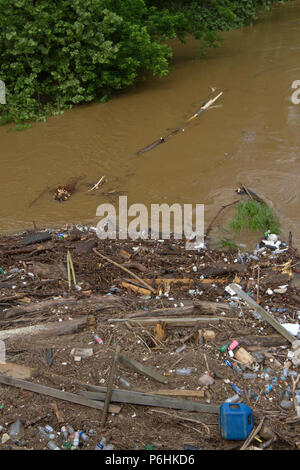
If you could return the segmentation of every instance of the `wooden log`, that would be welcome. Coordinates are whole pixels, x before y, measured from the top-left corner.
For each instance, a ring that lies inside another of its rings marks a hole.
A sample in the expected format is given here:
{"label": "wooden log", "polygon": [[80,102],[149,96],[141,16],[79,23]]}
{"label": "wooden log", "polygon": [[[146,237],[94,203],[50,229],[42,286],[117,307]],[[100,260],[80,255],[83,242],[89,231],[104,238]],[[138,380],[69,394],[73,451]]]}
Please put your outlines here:
{"label": "wooden log", "polygon": [[[12,386],[44,395],[49,396],[62,400],[102,410],[104,406],[104,402],[90,400],[86,398],[76,394],[59,390],[39,384],[19,379],[16,379],[0,374],[0,383],[6,385]],[[118,413],[120,410],[120,406],[110,405],[109,412],[114,413]]]}
{"label": "wooden log", "polygon": [[[167,316],[175,316],[189,314],[199,314],[199,312],[207,314],[217,314],[218,312],[234,310],[229,304],[206,301],[196,301],[191,305],[185,305],[182,307],[176,307],[168,308],[154,309],[150,311],[145,312],[145,310],[139,310],[133,313],[126,314],[125,317],[128,318],[146,317]],[[182,303],[186,303],[185,299]]]}
{"label": "wooden log", "polygon": [[237,263],[229,264],[224,263],[220,263],[206,268],[201,268],[201,274],[205,276],[219,276],[224,275],[230,273],[244,273],[248,272],[248,268],[245,265]]}
{"label": "wooden log", "polygon": [[231,321],[239,321],[239,318],[211,317],[204,316],[202,317],[198,317],[176,318],[160,317],[142,318],[134,318],[130,319],[126,318],[120,319],[108,319],[107,321],[110,323],[118,323],[127,322],[131,325],[139,324],[147,326],[154,326],[160,321],[171,327],[184,326],[188,327],[189,326],[194,326],[198,322],[206,322]]}
{"label": "wooden log", "polygon": [[[175,398],[140,392],[114,389],[113,391],[111,400],[114,402],[157,407],[195,411],[207,413],[218,413],[219,407],[218,405],[210,405],[193,401]],[[96,391],[82,391],[78,392],[89,399],[98,400],[98,399],[102,400],[106,393],[106,387],[97,387],[86,385],[84,387],[90,390],[98,390]]]}
{"label": "wooden log", "polygon": [[140,295],[151,295],[151,291],[148,289],[143,288],[127,282],[122,281],[121,283],[121,287],[132,290],[134,292]]}
{"label": "wooden log", "polygon": [[26,336],[58,336],[77,333],[85,328],[88,324],[90,320],[90,316],[86,318],[66,321],[61,323],[55,322],[43,323],[36,325],[25,327],[11,329],[0,331],[0,340],[4,340],[21,336],[22,338]]}
{"label": "wooden log", "polygon": [[57,299],[53,299],[30,304],[25,306],[21,306],[13,307],[7,310],[4,314],[5,318],[10,318],[15,316],[22,315],[34,312],[44,312],[54,308],[64,306],[73,307],[77,309],[84,307],[87,305],[96,305],[103,310],[111,308],[118,304],[122,302],[122,299],[118,296],[93,295],[88,297],[77,299],[74,297]]}

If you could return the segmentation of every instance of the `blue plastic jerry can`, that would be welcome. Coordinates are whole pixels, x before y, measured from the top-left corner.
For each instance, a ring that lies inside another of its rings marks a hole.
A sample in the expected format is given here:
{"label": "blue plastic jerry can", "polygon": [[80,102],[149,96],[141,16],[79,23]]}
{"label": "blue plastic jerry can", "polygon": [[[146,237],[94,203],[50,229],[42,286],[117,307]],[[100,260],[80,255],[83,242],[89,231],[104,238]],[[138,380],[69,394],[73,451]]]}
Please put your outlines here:
{"label": "blue plastic jerry can", "polygon": [[223,403],[219,409],[219,425],[221,434],[224,439],[231,440],[243,440],[247,438],[251,431],[253,427],[253,414],[249,406],[245,404],[239,403]]}

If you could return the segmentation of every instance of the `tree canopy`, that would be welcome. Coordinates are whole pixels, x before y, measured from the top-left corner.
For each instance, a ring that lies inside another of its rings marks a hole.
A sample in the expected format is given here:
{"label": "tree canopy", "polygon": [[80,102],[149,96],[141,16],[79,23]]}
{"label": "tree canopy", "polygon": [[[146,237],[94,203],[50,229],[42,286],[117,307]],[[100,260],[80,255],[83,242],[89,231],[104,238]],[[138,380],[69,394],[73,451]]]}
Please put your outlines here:
{"label": "tree canopy", "polygon": [[133,85],[138,76],[149,73],[160,76],[168,74],[172,51],[165,41],[175,37],[184,43],[189,34],[199,40],[199,50],[203,52],[209,47],[216,47],[221,41],[219,32],[239,27],[255,20],[260,6],[268,7],[272,2],[265,0],[73,0],[0,0],[0,80],[4,81],[6,88],[6,104],[0,104],[0,125],[11,121],[22,123],[31,120],[43,120],[47,114],[59,113],[75,104],[107,100],[112,93]]}

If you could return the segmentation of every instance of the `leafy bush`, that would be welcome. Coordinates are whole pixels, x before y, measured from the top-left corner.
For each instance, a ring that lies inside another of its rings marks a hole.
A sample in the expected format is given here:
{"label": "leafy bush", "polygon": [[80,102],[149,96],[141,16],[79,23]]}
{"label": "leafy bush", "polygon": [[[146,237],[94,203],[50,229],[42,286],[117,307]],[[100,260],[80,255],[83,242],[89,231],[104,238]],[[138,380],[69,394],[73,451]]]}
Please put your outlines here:
{"label": "leafy bush", "polygon": [[187,35],[192,35],[200,41],[201,51],[207,47],[219,45],[220,39],[218,31],[238,27],[246,22],[254,20],[259,6],[270,2],[255,0],[213,0],[207,1],[171,0],[10,0],[0,0],[0,79],[6,83],[7,105],[0,105],[0,125],[13,121],[19,124],[29,120],[44,120],[47,114],[59,113],[63,110],[76,104],[107,100],[112,93],[132,85],[138,76],[144,73],[150,73],[160,76],[167,75],[172,51],[164,42],[168,39],[177,37],[184,42]]}

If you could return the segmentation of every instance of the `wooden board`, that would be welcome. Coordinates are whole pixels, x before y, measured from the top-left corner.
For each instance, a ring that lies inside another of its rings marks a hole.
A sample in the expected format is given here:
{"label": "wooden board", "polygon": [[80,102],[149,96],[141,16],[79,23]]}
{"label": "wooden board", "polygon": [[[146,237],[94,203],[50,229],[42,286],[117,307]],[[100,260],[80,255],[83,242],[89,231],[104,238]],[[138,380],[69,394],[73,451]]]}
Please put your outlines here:
{"label": "wooden board", "polygon": [[[219,405],[210,405],[193,401],[175,398],[173,398],[140,392],[114,389],[112,392],[111,400],[114,402],[159,407],[192,411],[195,411],[207,413],[219,413]],[[79,393],[88,399],[97,400],[103,400],[106,394],[106,387],[98,387],[87,385],[83,385],[84,388],[88,388],[88,390],[96,390],[94,391],[80,391]]]}
{"label": "wooden board", "polygon": [[[104,406],[104,402],[90,400],[84,397],[68,392],[66,392],[35,383],[26,381],[25,380],[17,379],[0,374],[0,383],[7,385],[12,386],[37,393],[70,402],[102,410]],[[110,405],[109,412],[114,413],[118,413],[120,410],[120,406]]]}

